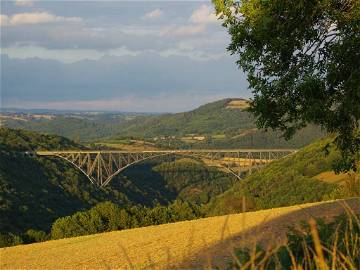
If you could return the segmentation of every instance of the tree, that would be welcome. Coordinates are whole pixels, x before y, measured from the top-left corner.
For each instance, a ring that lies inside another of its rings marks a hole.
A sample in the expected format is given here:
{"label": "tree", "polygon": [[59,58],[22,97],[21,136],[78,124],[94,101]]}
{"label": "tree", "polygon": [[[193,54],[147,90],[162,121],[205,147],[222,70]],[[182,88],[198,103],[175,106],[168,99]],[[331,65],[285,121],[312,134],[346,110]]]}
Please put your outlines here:
{"label": "tree", "polygon": [[213,0],[217,12],[231,36],[231,42],[228,49],[231,53],[239,55],[238,66],[247,73],[250,87],[254,94],[249,110],[257,117],[257,123],[260,128],[281,130],[286,138],[291,138],[295,132],[310,123],[317,124],[336,136],[335,143],[342,153],[342,157],[335,170],[356,170],[356,164],[359,159],[360,141],[359,123],[360,111],[360,0],[314,0],[302,1],[266,0]]}

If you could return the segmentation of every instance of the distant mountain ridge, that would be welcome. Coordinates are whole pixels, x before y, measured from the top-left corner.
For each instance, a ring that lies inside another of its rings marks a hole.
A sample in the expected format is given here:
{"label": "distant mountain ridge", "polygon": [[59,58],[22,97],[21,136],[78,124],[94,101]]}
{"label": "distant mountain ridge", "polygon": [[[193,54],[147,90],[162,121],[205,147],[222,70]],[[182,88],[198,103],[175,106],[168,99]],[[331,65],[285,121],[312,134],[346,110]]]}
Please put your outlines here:
{"label": "distant mountain ridge", "polygon": [[228,98],[203,105],[191,111],[186,112],[155,115],[133,114],[98,114],[94,115],[84,114],[68,114],[49,117],[28,118],[24,121],[15,117],[2,119],[4,125],[13,128],[17,128],[64,136],[73,140],[83,142],[96,142],[110,140],[118,140],[132,138],[142,139],[154,143],[159,147],[186,148],[192,147],[199,148],[231,148],[246,147],[257,148],[288,147],[299,148],[326,134],[316,126],[309,126],[297,134],[293,140],[285,141],[279,132],[265,132],[257,129],[254,117],[247,111],[248,101],[240,98]]}
{"label": "distant mountain ridge", "polygon": [[69,113],[63,112],[59,114],[52,114],[52,118],[27,119],[23,121],[17,117],[1,117],[4,125],[11,128],[18,128],[63,136],[73,139],[83,141],[90,141],[105,138],[103,137],[126,136],[144,137],[165,136],[178,136],[191,133],[208,134],[222,133],[229,130],[255,128],[253,121],[249,113],[227,106],[231,101],[246,101],[242,99],[226,99],[203,105],[196,109],[188,112],[163,114],[125,113],[103,113],[96,115],[90,115],[86,112]]}

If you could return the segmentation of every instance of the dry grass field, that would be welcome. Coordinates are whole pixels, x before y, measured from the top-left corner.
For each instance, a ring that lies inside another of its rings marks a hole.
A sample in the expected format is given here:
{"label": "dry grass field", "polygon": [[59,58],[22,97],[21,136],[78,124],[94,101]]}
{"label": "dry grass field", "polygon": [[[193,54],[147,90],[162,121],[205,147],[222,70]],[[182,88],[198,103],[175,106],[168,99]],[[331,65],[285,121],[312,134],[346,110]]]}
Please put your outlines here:
{"label": "dry grass field", "polygon": [[344,182],[350,178],[350,175],[346,173],[335,174],[333,171],[327,171],[314,176],[315,179],[320,180],[326,182],[338,184],[344,184]]}
{"label": "dry grass field", "polygon": [[[222,216],[155,226],[127,230],[59,240],[0,249],[0,269],[141,269],[145,268],[158,269],[177,269],[201,268],[207,265],[222,265],[227,260],[231,259],[231,254],[234,246],[238,247],[244,245],[249,246],[256,242],[262,245],[277,244],[286,241],[285,236],[288,226],[294,225],[314,217],[329,219],[344,212],[344,200],[325,202],[313,203],[226,216]],[[346,204],[356,212],[360,214],[360,198],[346,199]]]}
{"label": "dry grass field", "polygon": [[226,108],[231,109],[243,109],[241,110],[248,108],[249,106],[249,102],[245,100],[233,100],[228,103]]}

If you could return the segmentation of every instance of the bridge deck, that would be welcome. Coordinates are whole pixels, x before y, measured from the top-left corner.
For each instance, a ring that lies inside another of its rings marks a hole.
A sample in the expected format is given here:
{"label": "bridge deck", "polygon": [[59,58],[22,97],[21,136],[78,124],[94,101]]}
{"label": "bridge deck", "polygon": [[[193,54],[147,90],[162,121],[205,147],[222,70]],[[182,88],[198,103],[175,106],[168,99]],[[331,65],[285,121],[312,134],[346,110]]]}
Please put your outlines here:
{"label": "bridge deck", "polygon": [[113,153],[117,153],[121,154],[122,153],[127,154],[134,153],[132,154],[139,153],[152,153],[156,154],[177,153],[182,153],[180,154],[187,153],[249,153],[272,152],[296,152],[298,149],[183,149],[179,150],[155,150],[133,151],[109,150],[67,150],[45,151],[34,151],[38,155],[55,155],[59,153],[68,154],[76,154],[80,153],[84,154]]}

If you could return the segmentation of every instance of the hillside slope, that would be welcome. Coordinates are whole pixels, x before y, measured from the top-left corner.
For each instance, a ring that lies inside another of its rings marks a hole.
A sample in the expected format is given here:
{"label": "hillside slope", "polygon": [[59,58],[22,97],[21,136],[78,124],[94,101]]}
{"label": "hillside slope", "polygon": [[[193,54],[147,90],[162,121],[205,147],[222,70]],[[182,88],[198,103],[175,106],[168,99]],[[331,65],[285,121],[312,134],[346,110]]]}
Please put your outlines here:
{"label": "hillside slope", "polygon": [[[215,215],[229,213],[236,213],[241,207],[243,197],[246,197],[247,207],[254,210],[285,206],[302,203],[320,201],[326,198],[340,198],[348,196],[360,196],[360,182],[357,174],[349,175],[342,175],[341,182],[331,181],[326,181],[330,174],[333,179],[332,166],[333,162],[339,157],[339,153],[333,146],[329,148],[329,154],[326,155],[324,149],[327,144],[332,142],[332,138],[328,137],[317,141],[313,143],[293,154],[271,163],[260,170],[248,176],[242,181],[238,182],[230,189],[223,194],[211,200],[208,206],[207,212],[211,215]],[[342,187],[338,185],[352,179],[354,180],[352,190],[353,193],[343,194],[340,192]]]}
{"label": "hillside slope", "polygon": [[254,120],[251,115],[251,114],[239,108],[234,108],[227,106],[230,102],[237,99],[224,99],[222,100],[203,105],[196,109],[188,112],[155,116],[147,117],[149,116],[135,118],[124,125],[121,135],[127,136],[153,137],[158,136],[183,136],[187,134],[222,134],[233,131],[246,130],[255,128]]}
{"label": "hillside slope", "polygon": [[[265,245],[272,244],[285,241],[285,235],[288,227],[313,217],[329,219],[345,212],[342,201],[306,204],[235,215],[215,217],[128,230],[46,242],[35,244],[0,249],[1,260],[0,265],[1,269],[19,269],[23,268],[38,269],[70,269],[74,268],[89,269],[140,269],[144,268],[167,269],[178,267],[184,269],[195,268],[202,268],[210,263],[211,266],[220,265],[224,266],[225,262],[230,259],[233,248],[242,245],[250,246],[255,242]],[[346,200],[347,205],[356,213],[360,213],[360,198]]]}

